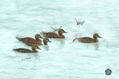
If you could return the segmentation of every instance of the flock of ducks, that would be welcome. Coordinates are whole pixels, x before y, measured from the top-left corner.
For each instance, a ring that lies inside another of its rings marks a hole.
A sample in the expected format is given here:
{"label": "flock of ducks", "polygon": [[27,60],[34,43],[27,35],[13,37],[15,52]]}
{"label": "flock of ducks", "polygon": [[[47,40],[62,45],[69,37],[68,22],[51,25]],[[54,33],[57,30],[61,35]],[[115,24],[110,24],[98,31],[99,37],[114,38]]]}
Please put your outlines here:
{"label": "flock of ducks", "polygon": [[22,38],[18,37],[15,38],[22,42],[28,46],[31,46],[32,48],[32,50],[24,48],[12,49],[15,51],[23,53],[35,53],[39,52],[35,49],[39,49],[41,48],[37,47],[43,45],[42,42],[41,38],[42,40],[43,38],[43,42],[45,46],[46,44],[47,46],[48,42],[51,42],[48,38],[44,37],[46,38],[41,37],[41,35],[40,34],[36,34],[35,37],[35,39],[31,37],[26,37]]}
{"label": "flock of ducks", "polygon": [[[43,45],[47,45],[49,41],[50,42],[52,41],[48,40],[51,38],[56,39],[63,39],[66,37],[62,34],[65,33],[67,33],[65,30],[60,27],[59,29],[56,29],[52,27],[52,29],[56,30],[53,32],[43,32],[39,34],[37,34],[35,35],[35,39],[31,37],[23,37],[25,38],[16,37],[16,39],[22,42],[27,45],[32,47],[32,50],[24,48],[20,48],[14,49],[12,50],[23,53],[35,53],[39,52],[35,49],[40,49],[39,46]],[[74,42],[77,40],[82,43],[97,43],[98,42],[98,38],[103,38],[96,33],[94,35],[93,33],[93,38],[89,37],[84,37],[74,38],[73,41]],[[77,25],[80,25],[84,23],[84,20],[83,22],[79,22],[75,19],[77,23]],[[57,30],[58,33],[56,33]]]}

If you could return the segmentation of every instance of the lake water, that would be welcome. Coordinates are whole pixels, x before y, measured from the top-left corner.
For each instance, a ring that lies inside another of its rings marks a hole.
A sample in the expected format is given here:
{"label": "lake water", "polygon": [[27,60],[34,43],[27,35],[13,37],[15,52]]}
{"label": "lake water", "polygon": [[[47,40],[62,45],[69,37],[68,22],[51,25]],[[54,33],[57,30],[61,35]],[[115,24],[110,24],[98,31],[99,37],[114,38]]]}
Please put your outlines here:
{"label": "lake water", "polygon": [[[117,79],[119,76],[119,64],[118,60],[119,58],[119,32],[119,26],[118,21],[119,23],[119,17],[118,15],[119,11],[118,9],[119,5],[119,1],[117,0],[0,0],[0,56],[0,78],[3,79]],[[65,34],[64,34],[66,38],[61,40],[55,39],[49,39],[53,42],[48,44],[48,46],[43,46],[39,47],[43,50],[39,50],[39,53],[35,54],[23,54],[12,51],[12,49],[17,48],[30,48],[17,40],[15,36],[24,37],[28,36],[33,37],[37,33],[39,33],[45,31],[53,31],[50,27],[60,28],[58,27],[63,26],[62,28],[69,33]],[[104,38],[99,39],[99,43],[95,44],[84,44],[77,42],[77,41],[73,43],[72,40],[77,37],[89,36],[92,37],[94,33],[98,33],[99,35],[103,37]],[[76,18],[81,21],[85,20],[85,23],[82,25],[80,27],[76,25],[75,18]],[[112,73],[110,76],[106,76],[104,71],[108,68],[112,69]]]}

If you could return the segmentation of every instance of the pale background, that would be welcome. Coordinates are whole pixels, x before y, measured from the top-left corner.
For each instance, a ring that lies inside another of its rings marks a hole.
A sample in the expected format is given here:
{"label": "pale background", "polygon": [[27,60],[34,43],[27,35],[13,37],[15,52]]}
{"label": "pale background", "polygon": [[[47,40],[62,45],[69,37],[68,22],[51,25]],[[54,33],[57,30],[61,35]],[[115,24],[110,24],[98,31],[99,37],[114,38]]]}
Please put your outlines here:
{"label": "pale background", "polygon": [[[119,9],[119,0],[0,0],[0,78],[3,79],[118,79],[119,75],[119,32]],[[38,54],[22,54],[12,51],[12,49],[22,47],[27,48],[31,48],[16,40],[16,36],[22,37],[29,36],[34,37],[35,34],[44,31],[54,31],[49,27],[55,27],[59,28],[57,27],[63,26],[63,29],[69,33],[65,34],[66,38],[67,39],[61,40],[55,40],[51,39],[52,43],[49,43],[48,46],[41,46],[41,49]],[[93,33],[98,33],[99,35],[103,37],[104,38],[99,39],[99,43],[97,44],[87,44],[77,43],[79,42],[72,43],[72,40],[76,37],[88,36],[92,37]],[[85,20],[85,24],[80,27],[76,26],[76,23],[74,18],[76,18],[80,20]],[[113,71],[112,75],[107,77],[104,71],[108,68],[109,68]]]}

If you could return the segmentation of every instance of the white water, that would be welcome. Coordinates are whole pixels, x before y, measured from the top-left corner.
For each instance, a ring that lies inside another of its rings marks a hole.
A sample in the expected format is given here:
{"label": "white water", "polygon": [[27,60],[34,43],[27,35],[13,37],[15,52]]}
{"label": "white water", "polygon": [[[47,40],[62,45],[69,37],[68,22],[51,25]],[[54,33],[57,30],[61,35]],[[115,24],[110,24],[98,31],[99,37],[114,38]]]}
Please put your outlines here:
{"label": "white water", "polygon": [[[119,61],[118,63],[119,55],[119,39],[119,32],[118,34],[119,28],[119,23],[118,25],[119,19],[118,15],[119,11],[118,9],[119,5],[119,1],[117,0],[51,0],[0,0],[0,78],[3,79],[116,79],[118,78],[119,70]],[[12,51],[12,49],[22,47],[27,48],[31,48],[16,40],[16,36],[22,37],[29,36],[34,37],[35,34],[44,31],[53,31],[50,27],[58,27],[63,26],[63,29],[69,33],[65,34],[66,39],[62,40],[57,40],[51,39],[52,43],[49,43],[48,46],[42,46],[41,49],[38,54],[23,54]],[[72,40],[76,37],[88,36],[92,37],[93,33],[98,33],[99,35],[103,37],[104,38],[99,39],[99,43],[97,44],[84,44],[76,42],[72,43]],[[77,18],[80,20],[85,20],[85,24],[80,27],[76,26],[75,19],[73,18]],[[106,68],[110,68],[112,71],[112,75],[107,77],[104,72]],[[98,48],[95,47],[98,46]]]}

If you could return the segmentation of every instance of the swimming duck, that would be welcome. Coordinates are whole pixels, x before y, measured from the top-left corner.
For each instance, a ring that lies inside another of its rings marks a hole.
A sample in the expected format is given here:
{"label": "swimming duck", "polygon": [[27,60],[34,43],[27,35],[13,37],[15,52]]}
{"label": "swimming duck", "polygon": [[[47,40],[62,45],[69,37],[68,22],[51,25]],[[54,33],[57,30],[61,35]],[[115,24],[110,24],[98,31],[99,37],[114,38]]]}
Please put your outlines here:
{"label": "swimming duck", "polygon": [[41,32],[48,38],[58,38],[62,39],[66,37],[62,34],[64,33],[68,33],[66,32],[62,29],[59,29],[58,32],[58,34],[54,32]]}
{"label": "swimming duck", "polygon": [[98,42],[98,39],[96,38],[103,38],[96,33],[94,35],[93,33],[93,38],[87,37],[76,38],[72,41],[74,42],[76,40],[80,41],[78,42],[87,43],[94,43]]}
{"label": "swimming duck", "polygon": [[48,42],[52,42],[47,38],[44,38],[43,41],[44,45],[47,45]]}
{"label": "swimming duck", "polygon": [[38,38],[43,38],[38,34],[36,34],[35,37],[35,39],[30,37],[26,37],[22,38],[16,37],[19,41],[21,41],[27,45],[33,47],[37,47],[38,49],[38,46],[42,45],[42,41]]}
{"label": "swimming duck", "polygon": [[39,52],[35,49],[37,48],[32,47],[32,50],[24,48],[21,48],[13,49],[14,51],[22,53],[37,53]]}

